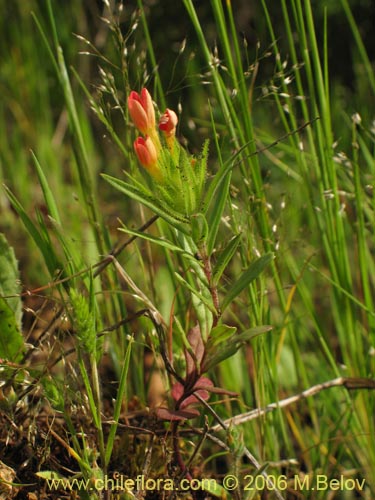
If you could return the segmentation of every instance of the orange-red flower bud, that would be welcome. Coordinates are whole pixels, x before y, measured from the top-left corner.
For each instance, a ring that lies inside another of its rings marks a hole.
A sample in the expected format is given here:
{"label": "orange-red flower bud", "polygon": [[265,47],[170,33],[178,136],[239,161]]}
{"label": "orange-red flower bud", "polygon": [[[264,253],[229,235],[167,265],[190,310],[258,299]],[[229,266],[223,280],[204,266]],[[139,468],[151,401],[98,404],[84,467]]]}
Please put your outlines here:
{"label": "orange-red flower bud", "polygon": [[145,138],[139,137],[135,140],[134,144],[134,148],[137,156],[141,164],[145,167],[151,167],[157,163],[157,152],[155,146],[150,137],[146,136]]}
{"label": "orange-red flower bud", "polygon": [[148,134],[152,133],[155,127],[155,113],[151,97],[149,93],[146,88],[143,88],[140,94],[134,91],[131,92],[128,98],[128,107],[130,115],[134,124],[140,132],[144,134]]}
{"label": "orange-red flower bud", "polygon": [[175,135],[176,127],[178,122],[178,118],[176,114],[173,110],[167,109],[166,110],[159,120],[159,129],[166,134],[167,137],[171,137]]}
{"label": "orange-red flower bud", "polygon": [[144,137],[139,137],[135,140],[134,145],[134,149],[139,161],[146,170],[155,178],[159,180],[161,179],[161,174],[160,170],[158,166],[158,154],[155,146],[152,140],[149,136]]}

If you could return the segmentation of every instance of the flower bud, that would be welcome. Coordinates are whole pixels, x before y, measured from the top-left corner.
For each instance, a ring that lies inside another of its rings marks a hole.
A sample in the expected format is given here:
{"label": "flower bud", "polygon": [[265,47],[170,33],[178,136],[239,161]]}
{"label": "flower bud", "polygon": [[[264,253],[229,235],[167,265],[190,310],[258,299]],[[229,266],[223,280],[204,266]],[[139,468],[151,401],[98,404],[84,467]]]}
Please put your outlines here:
{"label": "flower bud", "polygon": [[134,149],[139,161],[142,165],[152,176],[156,178],[160,178],[160,171],[157,164],[158,162],[158,156],[157,151],[154,144],[152,140],[149,136],[144,137],[139,137],[135,140],[134,145]]}
{"label": "flower bud", "polygon": [[131,92],[128,98],[128,106],[129,112],[133,122],[136,127],[141,133],[146,134],[154,133],[155,125],[155,113],[151,97],[149,93],[146,88],[143,88],[140,95],[134,91]]}
{"label": "flower bud", "polygon": [[166,110],[159,120],[159,129],[163,132],[164,132],[167,138],[174,136],[175,136],[176,127],[178,122],[178,118],[176,114],[173,110],[167,109]]}

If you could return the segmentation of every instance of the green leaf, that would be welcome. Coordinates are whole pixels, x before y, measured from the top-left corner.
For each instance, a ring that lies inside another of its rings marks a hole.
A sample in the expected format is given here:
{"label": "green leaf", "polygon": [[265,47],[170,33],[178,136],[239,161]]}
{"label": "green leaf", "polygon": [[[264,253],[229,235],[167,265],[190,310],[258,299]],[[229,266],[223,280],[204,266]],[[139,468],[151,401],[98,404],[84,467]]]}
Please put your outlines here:
{"label": "green leaf", "polygon": [[[118,390],[116,397],[115,407],[114,408],[113,421],[110,428],[106,447],[105,456],[105,463],[107,467],[109,463],[112,455],[112,453],[122,409],[124,411],[124,403],[127,399],[128,393],[128,373],[131,359],[132,347],[134,339],[131,338],[126,349],[125,358],[122,366]],[[127,408],[125,405],[125,412]]]}
{"label": "green leaf", "polygon": [[24,345],[24,340],[17,326],[16,315],[4,298],[0,297],[0,358],[4,358],[10,361],[15,362],[19,361],[23,351]]}
{"label": "green leaf", "polygon": [[6,299],[9,308],[14,312],[16,323],[20,329],[21,325],[21,313],[22,307],[21,300],[19,296],[20,289],[19,284],[19,279],[18,264],[12,247],[10,247],[4,235],[0,233],[0,296],[13,296]]}
{"label": "green leaf", "polygon": [[228,344],[219,346],[215,351],[210,352],[205,356],[202,368],[202,373],[208,371],[223,361],[233,356],[238,350],[242,344],[237,345],[236,343]]}
{"label": "green leaf", "polygon": [[[216,140],[216,146],[219,153],[218,155],[220,163],[220,167],[207,189],[202,206],[203,213],[207,214],[209,228],[209,232],[207,240],[207,247],[208,253],[210,256],[214,248],[215,243],[219,226],[228,196],[232,172],[233,169],[236,165],[235,161],[242,152],[247,146],[247,144],[238,150],[230,159],[223,163],[221,157],[219,145]],[[212,124],[215,131],[214,121],[212,118]],[[209,209],[211,205],[213,207],[208,215]]]}
{"label": "green leaf", "polygon": [[[80,255],[76,250],[75,246],[70,244],[70,240],[66,238],[63,232],[61,221],[57,205],[55,201],[55,197],[49,186],[48,181],[38,160],[32,151],[32,155],[36,169],[40,185],[42,189],[45,202],[47,207],[48,213],[53,229],[63,248],[70,270],[70,274],[73,274],[82,267],[80,260]],[[49,235],[43,219],[39,216],[39,224],[41,231],[45,236],[44,240],[50,243],[50,237]],[[67,284],[63,286],[68,290],[68,286]],[[50,249],[53,245],[49,245]]]}
{"label": "green leaf", "polygon": [[199,292],[192,287],[183,277],[176,272],[174,273],[179,282],[181,283],[193,294],[212,312],[217,315],[217,312],[215,308],[210,299],[209,299],[205,297]]}
{"label": "green leaf", "polygon": [[261,325],[263,326],[259,326],[251,328],[235,336],[235,341],[238,342],[245,343],[260,335],[269,331],[273,329],[271,325]]}
{"label": "green leaf", "polygon": [[232,286],[227,293],[222,304],[222,311],[224,311],[227,306],[253,281],[257,278],[274,257],[273,253],[271,252],[264,255],[251,264],[249,267],[242,275]]}
{"label": "green leaf", "polygon": [[237,164],[233,161],[240,156],[243,151],[248,147],[248,144],[245,144],[229,159],[224,163],[222,163],[218,171],[215,175],[208,188],[205,195],[202,208],[203,213],[206,213],[213,200],[215,199],[215,194],[217,190],[220,186],[225,180],[227,175]]}
{"label": "green leaf", "polygon": [[24,339],[20,332],[21,324],[21,313],[22,309],[21,300],[19,296],[19,277],[17,261],[13,250],[9,245],[4,235],[0,233],[0,358],[4,358],[10,361],[15,362],[20,359],[24,346]]}
{"label": "green leaf", "polygon": [[189,233],[189,228],[184,224],[188,223],[188,219],[179,213],[170,208],[162,207],[158,202],[158,200],[144,189],[138,188],[121,180],[102,173],[103,178],[117,189],[133,199],[148,207],[174,227],[188,235]]}
{"label": "green leaf", "polygon": [[209,351],[213,348],[230,338],[236,333],[237,328],[226,325],[224,323],[213,328],[210,333],[206,346],[206,350]]}
{"label": "green leaf", "polygon": [[41,227],[41,232],[28,215],[21,204],[11,191],[6,186],[5,188],[7,195],[13,207],[20,217],[26,229],[43,255],[45,263],[52,277],[54,277],[56,270],[60,270],[64,267],[59,262],[54,250],[54,246],[51,244],[46,227]]}
{"label": "green leaf", "polygon": [[208,255],[212,255],[211,254],[214,248],[216,239],[225,205],[227,201],[231,178],[232,172],[230,168],[223,178],[223,180],[218,187],[217,192],[215,196],[213,208],[212,209],[207,216],[208,220],[209,232],[207,240],[207,247]]}
{"label": "green leaf", "polygon": [[57,223],[61,224],[61,222],[58,211],[57,206],[55,202],[55,198],[49,186],[47,179],[39,162],[39,161],[32,151],[32,155],[36,169],[40,185],[42,189],[44,198],[47,206],[48,211],[51,216]]}
{"label": "green leaf", "polygon": [[[268,325],[261,326],[252,328],[245,331],[240,334],[234,334],[229,338],[227,337],[225,342],[221,342],[215,350],[213,345],[208,348],[203,364],[202,371],[208,371],[218,364],[234,355],[245,343],[262,334],[269,331],[273,328]],[[225,335],[226,333],[223,329],[220,335]],[[233,327],[225,327],[229,329]]]}
{"label": "green leaf", "polygon": [[197,159],[197,163],[195,171],[195,173],[197,180],[197,187],[198,185],[202,191],[206,181],[207,167],[207,165],[209,149],[209,139],[206,139],[204,143],[200,157],[200,158]]}
{"label": "green leaf", "polygon": [[197,194],[196,190],[197,190],[195,175],[191,162],[192,159],[185,149],[181,147],[178,164],[178,169],[177,169],[179,181],[177,185],[180,185],[180,190],[182,191],[176,193],[176,200],[181,196],[183,203],[179,208],[187,214],[193,214],[197,209],[197,200],[196,196]]}
{"label": "green leaf", "polygon": [[206,241],[208,233],[208,226],[207,221],[204,215],[200,213],[192,215],[190,219],[191,221],[192,234],[192,238],[198,247]]}
{"label": "green leaf", "polygon": [[225,248],[221,253],[218,258],[213,270],[213,285],[217,285],[222,275],[234,254],[240,242],[241,234],[239,234],[232,238]]}
{"label": "green leaf", "polygon": [[123,227],[118,230],[128,234],[133,235],[168,249],[174,252],[182,253],[189,258],[193,259],[196,263],[196,258],[191,254],[183,249],[175,245],[168,240],[161,238],[156,237],[152,235],[142,232]]}

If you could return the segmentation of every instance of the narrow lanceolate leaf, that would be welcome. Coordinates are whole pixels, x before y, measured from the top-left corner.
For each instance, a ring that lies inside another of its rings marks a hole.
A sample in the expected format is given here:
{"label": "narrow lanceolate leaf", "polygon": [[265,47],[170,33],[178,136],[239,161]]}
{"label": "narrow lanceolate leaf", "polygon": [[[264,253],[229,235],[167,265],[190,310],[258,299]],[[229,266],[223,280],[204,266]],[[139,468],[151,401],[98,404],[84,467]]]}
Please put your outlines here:
{"label": "narrow lanceolate leaf", "polygon": [[227,201],[231,178],[232,170],[230,169],[223,178],[223,182],[219,186],[216,193],[213,208],[211,212],[210,211],[207,217],[208,219],[209,232],[207,240],[207,250],[209,255],[211,254],[214,248],[219,227],[223,212]]}
{"label": "narrow lanceolate leaf", "polygon": [[199,292],[192,287],[182,276],[177,273],[175,273],[175,275],[179,282],[184,286],[203,303],[209,310],[215,314],[217,313],[216,309],[215,308],[210,299],[209,299],[204,296]]}
{"label": "narrow lanceolate leaf", "polygon": [[5,188],[8,197],[13,207],[20,217],[26,229],[43,255],[44,260],[50,274],[54,276],[57,269],[62,269],[54,250],[54,248],[49,239],[48,232],[42,226],[40,231],[36,225],[30,218],[21,204],[11,191],[7,188]]}
{"label": "narrow lanceolate leaf", "polygon": [[168,249],[173,252],[180,253],[184,254],[187,257],[193,259],[196,263],[196,258],[191,254],[183,249],[175,245],[167,239],[159,238],[149,234],[142,232],[126,228],[122,227],[124,228],[119,228],[119,230],[128,234],[133,235]]}
{"label": "narrow lanceolate leaf", "polygon": [[239,334],[234,334],[224,342],[223,342],[216,346],[211,345],[208,350],[203,362],[202,371],[208,371],[226,359],[230,358],[232,356],[247,342],[258,336],[271,330],[272,326],[266,325],[249,329]]}
{"label": "narrow lanceolate leaf", "polygon": [[249,341],[256,337],[272,330],[272,326],[270,325],[261,325],[263,326],[254,327],[244,331],[234,337],[237,343],[238,342],[244,343]]}
{"label": "narrow lanceolate leaf", "polygon": [[43,193],[44,198],[47,206],[48,211],[52,218],[59,224],[61,224],[59,213],[55,202],[55,198],[49,186],[47,179],[41,166],[36,156],[32,151],[32,155],[36,169],[38,177]]}
{"label": "narrow lanceolate leaf", "polygon": [[130,364],[132,349],[133,341],[132,337],[126,349],[125,357],[121,372],[119,386],[117,394],[116,399],[113,417],[113,422],[111,425],[107,442],[106,450],[105,455],[105,464],[108,465],[111,458],[120,416],[122,410],[126,409],[127,407],[124,408],[124,403],[127,399],[127,387],[128,373]]}
{"label": "narrow lanceolate leaf", "polygon": [[152,195],[147,193],[146,190],[142,190],[123,181],[102,173],[103,178],[117,189],[133,199],[141,203],[149,208],[165,220],[170,224],[184,233],[189,235],[189,227],[183,223],[188,223],[188,219],[179,213],[170,208],[162,207]]}
{"label": "narrow lanceolate leaf", "polygon": [[19,295],[19,277],[17,261],[13,250],[9,245],[4,235],[0,234],[0,358],[4,358],[10,361],[14,362],[18,361],[22,353],[24,343],[22,335],[20,332],[21,320],[21,301]]}
{"label": "narrow lanceolate leaf", "polygon": [[249,284],[257,278],[274,257],[273,253],[270,252],[261,257],[251,264],[249,267],[235,283],[231,287],[228,291],[226,296],[222,304],[222,312]]}
{"label": "narrow lanceolate leaf", "polygon": [[217,285],[222,275],[233,256],[240,242],[241,234],[238,234],[228,243],[226,247],[221,253],[218,258],[213,270],[213,285]]}
{"label": "narrow lanceolate leaf", "polygon": [[202,368],[201,367],[202,372],[207,372],[223,361],[233,356],[238,350],[241,347],[242,343],[239,344],[235,343],[228,343],[225,345],[220,345],[216,350],[212,349],[206,356],[204,360]]}
{"label": "narrow lanceolate leaf", "polygon": [[208,226],[207,221],[204,215],[200,213],[198,213],[191,216],[190,221],[191,219],[191,228],[192,236],[193,240],[199,248],[206,240],[208,233]]}
{"label": "narrow lanceolate leaf", "polygon": [[223,324],[218,325],[211,330],[209,337],[206,344],[206,351],[209,352],[217,348],[215,347],[221,344],[221,343],[226,342],[236,333],[237,329],[236,327],[230,326]]}
{"label": "narrow lanceolate leaf", "polygon": [[218,171],[215,175],[208,187],[202,204],[202,212],[206,213],[209,208],[216,199],[215,195],[217,191],[224,181],[226,180],[229,172],[231,176],[231,170],[235,167],[237,163],[235,161],[248,146],[248,144],[246,144],[238,150],[231,158],[224,163],[222,163]]}

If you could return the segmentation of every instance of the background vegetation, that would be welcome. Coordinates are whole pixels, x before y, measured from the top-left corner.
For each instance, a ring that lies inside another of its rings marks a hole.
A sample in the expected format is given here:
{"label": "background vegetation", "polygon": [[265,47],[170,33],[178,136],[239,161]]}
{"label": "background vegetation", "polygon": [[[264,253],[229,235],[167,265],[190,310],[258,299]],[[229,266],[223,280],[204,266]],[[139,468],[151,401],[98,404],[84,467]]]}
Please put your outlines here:
{"label": "background vegetation", "polygon": [[[175,273],[195,284],[185,259],[171,247],[119,232],[140,228],[153,237],[183,245],[164,220],[148,222],[154,214],[147,207],[116,190],[100,174],[126,179],[123,170],[141,176],[132,146],[135,136],[125,104],[130,91],[147,87],[162,113],[167,106],[179,112],[178,138],[190,152],[198,155],[206,138],[210,140],[208,169],[210,181],[227,165],[229,169],[208,218],[212,236],[212,263],[217,263],[231,244],[234,252],[218,286],[221,304],[231,287],[258,258],[272,251],[275,258],[262,274],[242,288],[224,313],[222,321],[243,331],[263,325],[273,326],[209,372],[215,385],[238,395],[215,394],[208,400],[216,415],[201,405],[199,418],[181,424],[179,440],[182,456],[193,477],[221,477],[230,472],[242,478],[249,473],[288,478],[282,498],[372,498],[375,494],[374,361],[375,335],[374,290],[374,189],[375,85],[372,29],[374,12],[370,1],[322,1],[296,0],[240,2],[144,1],[118,3],[32,0],[1,3],[0,138],[0,226],[19,263],[23,314],[22,329],[26,344],[7,356],[2,346],[1,430],[0,459],[10,470],[10,477],[0,472],[0,478],[19,486],[4,485],[9,497],[22,498],[31,490],[41,498],[54,498],[44,480],[54,473],[91,479],[116,470],[132,478],[140,474],[178,478],[180,474],[168,439],[172,424],[161,421],[148,407],[171,407],[170,382],[160,354],[164,346],[154,323],[139,313],[153,304],[170,327],[176,369],[184,371],[183,336],[196,322],[193,296]],[[315,477],[366,479],[364,488],[351,491],[295,491],[292,477]],[[217,423],[276,402],[276,411],[249,416],[225,431]],[[277,402],[318,385],[315,395],[278,409]],[[238,492],[238,498],[274,498],[277,492]],[[6,242],[0,244],[8,262],[15,262]],[[15,295],[17,291],[1,287],[3,296]],[[81,498],[99,498],[92,493],[81,492]],[[320,384],[337,380],[324,390]],[[116,265],[106,256],[116,254]]]}

